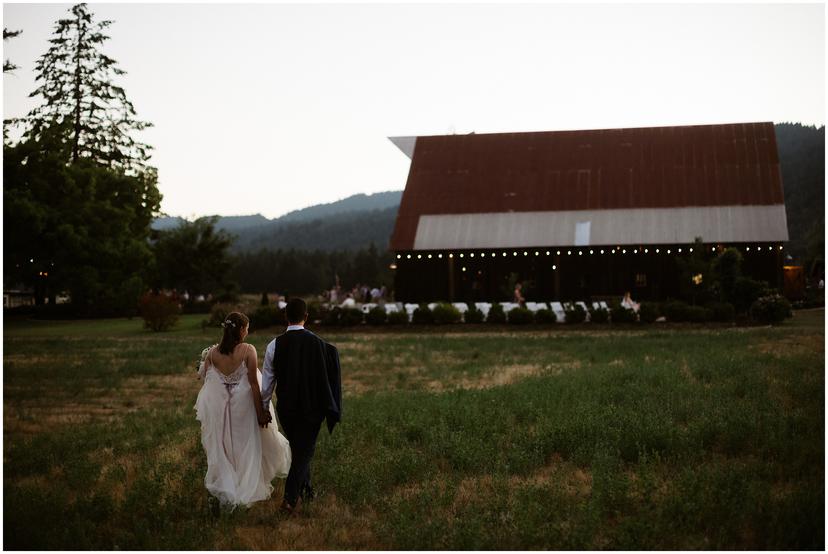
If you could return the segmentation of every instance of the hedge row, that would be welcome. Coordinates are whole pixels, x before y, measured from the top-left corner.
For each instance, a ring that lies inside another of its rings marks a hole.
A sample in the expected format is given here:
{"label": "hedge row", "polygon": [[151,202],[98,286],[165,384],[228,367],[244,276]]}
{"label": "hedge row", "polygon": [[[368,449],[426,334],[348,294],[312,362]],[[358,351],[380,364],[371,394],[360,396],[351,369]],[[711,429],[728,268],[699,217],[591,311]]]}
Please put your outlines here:
{"label": "hedge row", "polygon": [[[649,324],[661,319],[671,322],[733,322],[735,318],[735,307],[728,303],[713,303],[702,306],[693,306],[680,301],[671,301],[664,303],[642,302],[638,314],[615,303],[609,310],[590,308],[588,312],[581,305],[565,303],[564,323],[575,324],[588,321],[594,324],[642,323]],[[506,313],[500,304],[493,304],[486,316],[472,305],[463,315],[453,304],[440,303],[432,310],[425,304],[419,305],[412,314],[411,323],[421,325],[436,325],[464,323],[487,323],[520,325],[557,323],[556,314],[547,308],[533,312],[526,308],[515,308]],[[375,326],[409,324],[406,312],[386,313],[383,307],[377,306],[365,314],[360,309],[336,307],[330,310],[316,302],[309,305],[309,319],[325,326],[338,326],[345,327],[365,324]],[[750,316],[760,323],[777,323],[792,315],[790,303],[780,295],[761,297],[751,307]],[[256,307],[249,315],[252,329],[257,329],[287,324],[284,311],[273,305]],[[204,322],[206,326],[218,326],[229,312],[239,308],[224,304],[213,306],[210,319]]]}

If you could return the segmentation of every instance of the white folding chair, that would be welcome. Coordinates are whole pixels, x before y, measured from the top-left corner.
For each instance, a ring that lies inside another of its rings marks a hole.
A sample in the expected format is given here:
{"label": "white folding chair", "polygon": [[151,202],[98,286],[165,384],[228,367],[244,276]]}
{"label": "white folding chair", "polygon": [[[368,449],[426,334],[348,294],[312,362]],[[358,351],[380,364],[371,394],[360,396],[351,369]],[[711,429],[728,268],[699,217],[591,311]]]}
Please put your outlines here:
{"label": "white folding chair", "polygon": [[385,308],[386,314],[395,313],[399,312],[398,306],[396,304],[392,303],[387,303],[386,305],[385,303]]}
{"label": "white folding chair", "polygon": [[458,302],[452,304],[461,314],[465,314],[468,310],[468,307],[466,303]]}
{"label": "white folding chair", "polygon": [[527,308],[534,313],[542,309],[548,309],[545,303],[541,302],[527,302],[526,305]]}
{"label": "white folding chair", "polygon": [[377,306],[377,304],[371,303],[366,303],[361,306],[361,309],[364,314],[368,314],[370,310]]}
{"label": "white folding chair", "polygon": [[565,310],[560,302],[550,302],[551,310],[555,313],[556,317],[557,323],[565,323]]}
{"label": "white folding chair", "polygon": [[285,308],[287,304],[285,301],[280,300],[279,299],[278,304],[279,309],[283,309]]}
{"label": "white folding chair", "polygon": [[420,305],[416,304],[406,303],[404,306],[406,312],[408,317],[409,322],[412,321],[413,313],[418,307]]}
{"label": "white folding chair", "polygon": [[439,305],[438,303],[429,303],[427,306],[430,311],[433,311],[435,307]]}
{"label": "white folding chair", "polygon": [[476,302],[475,305],[476,308],[483,313],[485,319],[488,315],[490,309],[492,305],[491,303],[481,302]]}

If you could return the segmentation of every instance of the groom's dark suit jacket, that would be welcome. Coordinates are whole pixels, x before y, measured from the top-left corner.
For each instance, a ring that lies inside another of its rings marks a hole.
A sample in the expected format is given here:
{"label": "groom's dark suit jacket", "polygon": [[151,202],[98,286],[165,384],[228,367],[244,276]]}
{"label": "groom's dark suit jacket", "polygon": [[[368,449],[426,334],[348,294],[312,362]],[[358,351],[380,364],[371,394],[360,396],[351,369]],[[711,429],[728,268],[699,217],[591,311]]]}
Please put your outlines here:
{"label": "groom's dark suit jacket", "polygon": [[341,373],[338,352],[336,348],[308,330],[302,329],[283,333],[275,339],[274,374],[276,382],[276,409],[280,416],[326,417],[329,433],[341,419],[342,408],[341,393]]}

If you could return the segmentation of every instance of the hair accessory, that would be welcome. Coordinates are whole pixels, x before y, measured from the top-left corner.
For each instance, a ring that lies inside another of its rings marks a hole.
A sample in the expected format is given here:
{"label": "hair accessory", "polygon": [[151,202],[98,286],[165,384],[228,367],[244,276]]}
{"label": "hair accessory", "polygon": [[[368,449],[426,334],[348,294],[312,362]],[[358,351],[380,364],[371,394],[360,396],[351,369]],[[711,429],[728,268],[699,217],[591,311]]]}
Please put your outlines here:
{"label": "hair accessory", "polygon": [[222,323],[222,327],[224,327],[225,328],[229,326],[234,328],[236,327],[235,323],[228,319],[227,319]]}

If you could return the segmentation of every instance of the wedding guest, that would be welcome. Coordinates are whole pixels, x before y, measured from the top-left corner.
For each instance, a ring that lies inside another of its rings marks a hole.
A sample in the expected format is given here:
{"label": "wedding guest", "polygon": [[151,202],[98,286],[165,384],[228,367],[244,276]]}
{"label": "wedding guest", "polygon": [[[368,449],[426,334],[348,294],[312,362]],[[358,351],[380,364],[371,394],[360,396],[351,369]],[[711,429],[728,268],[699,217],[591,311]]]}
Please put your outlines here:
{"label": "wedding guest", "polygon": [[525,299],[522,293],[522,283],[516,283],[513,298],[513,302],[518,304],[521,308],[525,306]]}
{"label": "wedding guest", "polygon": [[637,313],[640,307],[640,303],[634,302],[631,297],[631,293],[628,291],[626,291],[620,305],[627,309],[631,309]]}

